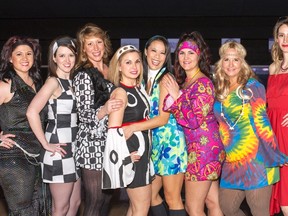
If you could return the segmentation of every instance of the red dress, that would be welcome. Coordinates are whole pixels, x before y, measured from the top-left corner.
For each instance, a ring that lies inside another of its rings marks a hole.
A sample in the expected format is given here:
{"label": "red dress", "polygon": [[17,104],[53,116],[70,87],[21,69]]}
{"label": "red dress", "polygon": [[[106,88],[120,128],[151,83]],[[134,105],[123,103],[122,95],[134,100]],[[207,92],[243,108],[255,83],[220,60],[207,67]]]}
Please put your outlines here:
{"label": "red dress", "polygon": [[[278,142],[280,151],[288,155],[288,127],[281,126],[281,122],[283,121],[283,117],[288,113],[288,73],[284,73],[286,74],[269,75],[267,87],[267,92],[268,114],[273,129],[276,135]],[[288,206],[288,166],[284,166],[280,168],[280,181],[273,185],[272,195],[270,203],[270,214],[273,215],[280,212],[280,206]]]}

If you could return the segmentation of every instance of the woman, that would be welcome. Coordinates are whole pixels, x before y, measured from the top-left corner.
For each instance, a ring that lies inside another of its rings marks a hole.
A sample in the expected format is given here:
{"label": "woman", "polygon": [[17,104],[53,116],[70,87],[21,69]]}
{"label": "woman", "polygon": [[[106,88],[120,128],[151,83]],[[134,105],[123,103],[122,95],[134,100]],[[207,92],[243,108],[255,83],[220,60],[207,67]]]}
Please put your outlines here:
{"label": "woman", "polygon": [[143,61],[144,71],[144,78],[146,85],[146,90],[149,94],[151,107],[149,116],[150,120],[140,123],[136,123],[124,128],[125,136],[127,138],[131,136],[134,132],[152,129],[152,151],[151,158],[153,162],[156,176],[152,183],[151,213],[156,216],[161,215],[162,216],[168,215],[165,204],[162,199],[159,193],[163,185],[165,200],[169,208],[169,215],[186,215],[182,200],[181,193],[184,175],[187,165],[187,153],[184,135],[182,127],[178,125],[173,115],[162,110],[164,98],[167,94],[167,91],[161,82],[164,75],[172,71],[169,42],[162,36],[157,35],[150,38],[147,42],[145,46]]}
{"label": "woman", "polygon": [[[275,24],[273,33],[274,37],[274,43],[271,51],[273,62],[269,68],[269,74],[267,87],[267,91],[268,115],[270,119],[273,130],[274,131],[278,141],[280,151],[288,155],[288,143],[286,139],[286,136],[288,132],[288,105],[287,101],[288,67],[288,17],[287,16],[283,17],[280,17],[276,24]],[[284,166],[280,168],[280,181],[273,186],[272,193],[272,198],[270,204],[270,214],[273,215],[280,212],[280,208],[281,206],[282,213],[286,216],[288,216],[288,166]]]}
{"label": "woman", "polygon": [[143,74],[143,70],[140,52],[137,48],[131,45],[127,45],[118,49],[111,60],[109,68],[109,80],[117,87],[110,96],[124,101],[124,106],[119,110],[109,114],[107,143],[105,149],[104,157],[103,180],[103,187],[107,189],[112,188],[117,188],[126,187],[128,196],[130,200],[130,204],[127,215],[140,216],[147,216],[149,210],[151,199],[151,184],[152,178],[149,165],[150,156],[149,151],[150,144],[149,135],[147,130],[136,133],[126,141],[123,133],[122,126],[136,122],[144,122],[148,116],[149,110],[149,102],[146,96],[145,91],[141,84]]}
{"label": "woman", "polygon": [[113,86],[107,79],[109,58],[111,51],[111,43],[106,32],[94,24],[88,23],[77,32],[78,52],[75,75],[73,79],[73,86],[75,91],[76,99],[77,111],[79,119],[79,128],[76,139],[77,140],[75,154],[76,166],[80,167],[81,171],[81,176],[83,181],[85,198],[84,213],[85,216],[90,216],[106,215],[108,210],[109,203],[112,196],[111,191],[102,191],[101,186],[101,181],[103,158],[103,154],[107,133],[107,115],[113,111],[117,111],[124,103],[120,100],[111,98],[109,100],[111,90]]}
{"label": "woman", "polygon": [[177,45],[175,55],[175,78],[169,75],[164,77],[164,85],[168,92],[164,102],[164,110],[173,113],[178,123],[183,127],[188,151],[188,163],[185,178],[185,204],[187,212],[191,216],[196,216],[205,215],[204,210],[205,200],[210,215],[215,215],[222,216],[218,198],[219,190],[219,184],[218,179],[221,172],[221,167],[225,157],[225,151],[219,135],[218,124],[213,112],[214,98],[214,88],[210,76],[210,66],[209,49],[199,32],[193,32],[188,34],[186,33],[181,36]]}
{"label": "woman", "polygon": [[0,77],[0,127],[2,131],[0,135],[0,184],[3,189],[5,198],[8,204],[9,211],[9,215],[40,215],[38,203],[34,203],[33,193],[35,189],[39,187],[39,170],[37,162],[41,146],[30,127],[26,115],[26,111],[36,92],[40,89],[42,82],[40,74],[40,46],[37,40],[25,37],[13,36],[7,40],[3,47],[1,54]]}
{"label": "woman", "polygon": [[[59,37],[52,42],[49,47],[48,64],[48,70],[50,75],[41,89],[36,95],[29,106],[27,112],[27,118],[34,133],[44,148],[41,155],[41,165],[43,182],[48,183],[52,197],[52,215],[76,215],[81,201],[80,194],[81,183],[78,172],[75,165],[75,161],[73,156],[75,147],[77,128],[76,100],[71,88],[72,81],[71,76],[75,64],[76,54],[76,46],[71,37]],[[48,102],[48,123],[46,127],[45,134],[41,126],[40,113]]]}
{"label": "woman", "polygon": [[239,209],[240,205],[245,198],[250,208],[252,215],[257,216],[269,216],[269,203],[271,195],[272,184],[279,181],[278,167],[286,162],[288,158],[279,151],[277,145],[266,111],[266,104],[265,89],[263,85],[255,79],[255,74],[245,60],[246,52],[245,48],[239,43],[233,41],[229,41],[222,45],[219,51],[220,59],[216,64],[215,69],[215,87],[217,100],[213,108],[219,124],[220,135],[226,151],[226,159],[223,165],[220,183],[220,205],[224,215],[246,215]]}

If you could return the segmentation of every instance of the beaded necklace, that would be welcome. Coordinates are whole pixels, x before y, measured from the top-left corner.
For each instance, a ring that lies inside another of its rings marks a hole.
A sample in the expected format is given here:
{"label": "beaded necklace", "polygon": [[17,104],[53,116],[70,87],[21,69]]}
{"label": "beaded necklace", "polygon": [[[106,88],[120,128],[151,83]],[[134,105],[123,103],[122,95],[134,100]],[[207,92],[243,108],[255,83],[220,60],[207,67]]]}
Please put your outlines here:
{"label": "beaded necklace", "polygon": [[[220,109],[221,113],[220,114],[226,123],[229,127],[229,130],[234,130],[235,127],[243,115],[244,113],[244,105],[245,101],[244,97],[240,97],[242,98],[242,105],[241,110],[239,115],[234,123],[232,121],[232,124],[230,124],[224,114],[223,110],[223,106],[222,101],[220,105]],[[237,95],[239,98],[238,94],[239,88],[240,86],[236,89]]]}

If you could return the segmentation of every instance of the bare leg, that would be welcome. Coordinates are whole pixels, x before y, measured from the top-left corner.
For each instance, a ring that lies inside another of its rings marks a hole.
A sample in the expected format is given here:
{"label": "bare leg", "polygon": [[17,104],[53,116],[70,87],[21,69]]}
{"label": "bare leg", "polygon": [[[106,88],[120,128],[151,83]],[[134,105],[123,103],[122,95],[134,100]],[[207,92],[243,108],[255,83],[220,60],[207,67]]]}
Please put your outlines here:
{"label": "bare leg", "polygon": [[204,210],[205,202],[208,193],[211,185],[213,183],[210,181],[201,181],[197,182],[189,181],[185,180],[185,191],[186,203],[185,201],[186,209],[187,211],[190,216],[205,216]]}
{"label": "bare leg", "polygon": [[184,209],[184,207],[181,196],[181,192],[183,184],[184,178],[184,174],[182,173],[178,173],[180,174],[167,176],[162,176],[163,185],[164,191],[165,199],[169,207],[169,210],[177,210]]}
{"label": "bare leg", "polygon": [[67,216],[75,216],[77,214],[81,201],[81,179],[78,179],[74,184],[73,190],[70,199],[70,206],[68,211]]}
{"label": "bare leg", "polygon": [[163,200],[159,193],[162,187],[162,177],[157,175],[156,174],[156,178],[152,181],[152,193],[151,206],[155,206],[160,204],[164,201]]}
{"label": "bare leg", "polygon": [[208,209],[208,215],[211,216],[223,216],[223,214],[220,207],[219,200],[219,181],[212,181],[212,183],[210,187],[209,191],[207,195],[206,200],[205,202]]}
{"label": "bare leg", "polygon": [[127,192],[130,200],[130,204],[129,208],[131,208],[133,216],[147,216],[148,214],[149,209],[151,201],[151,185],[147,185],[145,186],[134,188],[127,188]]}
{"label": "bare leg", "polygon": [[284,216],[288,216],[288,206],[281,206],[281,209]]}
{"label": "bare leg", "polygon": [[72,183],[50,183],[49,185],[52,196],[52,215],[55,216],[65,216],[67,213],[69,209],[70,205],[70,199],[73,189],[74,185],[73,181]]}

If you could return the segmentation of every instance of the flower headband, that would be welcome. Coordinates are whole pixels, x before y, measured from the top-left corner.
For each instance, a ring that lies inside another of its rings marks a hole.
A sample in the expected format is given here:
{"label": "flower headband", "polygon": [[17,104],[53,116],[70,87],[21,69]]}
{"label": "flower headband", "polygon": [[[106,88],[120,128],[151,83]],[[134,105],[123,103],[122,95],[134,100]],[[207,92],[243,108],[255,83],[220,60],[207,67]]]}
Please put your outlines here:
{"label": "flower headband", "polygon": [[183,49],[190,49],[194,51],[199,57],[200,53],[200,50],[198,46],[194,43],[192,43],[189,41],[185,41],[183,42],[179,45],[179,49],[177,50],[181,51]]}
{"label": "flower headband", "polygon": [[76,51],[76,46],[73,41],[72,39],[68,38],[62,38],[60,39],[55,41],[55,43],[54,43],[52,48],[53,54],[54,56],[56,52],[59,47],[63,45],[68,45],[68,44],[72,45],[75,49]]}
{"label": "flower headband", "polygon": [[139,51],[135,46],[131,45],[126,45],[122,47],[118,50],[118,51],[116,55],[117,56],[117,60],[119,60],[120,56],[124,53],[131,50],[139,52]]}

